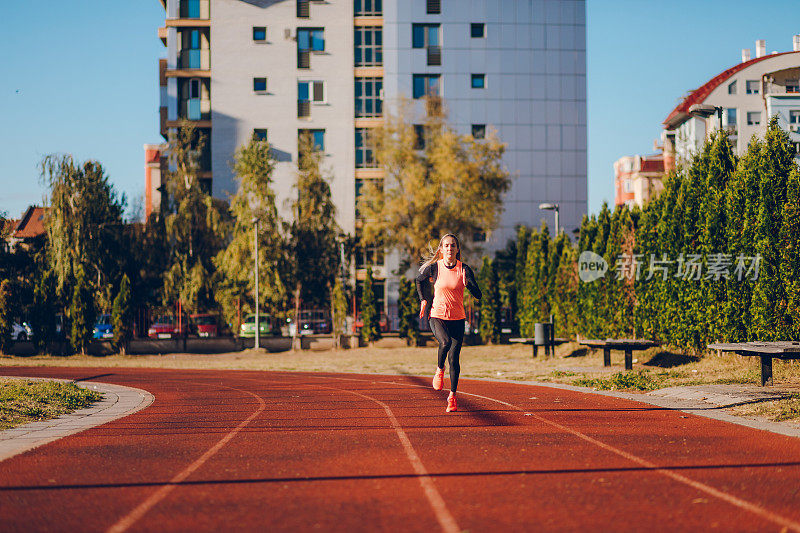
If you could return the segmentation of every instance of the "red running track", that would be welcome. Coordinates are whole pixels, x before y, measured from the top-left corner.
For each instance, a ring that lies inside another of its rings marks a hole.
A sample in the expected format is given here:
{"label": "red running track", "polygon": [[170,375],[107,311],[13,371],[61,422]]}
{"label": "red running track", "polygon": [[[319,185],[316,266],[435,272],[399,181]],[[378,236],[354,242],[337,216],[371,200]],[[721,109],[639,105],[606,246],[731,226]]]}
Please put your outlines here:
{"label": "red running track", "polygon": [[153,392],[156,402],[142,411],[0,462],[0,531],[208,531],[233,530],[303,531],[670,531],[800,531],[800,440],[626,400],[543,387],[463,380],[457,413],[444,414],[446,393],[431,390],[428,378],[267,372],[126,369],[2,368],[0,374],[86,379],[136,387]]}

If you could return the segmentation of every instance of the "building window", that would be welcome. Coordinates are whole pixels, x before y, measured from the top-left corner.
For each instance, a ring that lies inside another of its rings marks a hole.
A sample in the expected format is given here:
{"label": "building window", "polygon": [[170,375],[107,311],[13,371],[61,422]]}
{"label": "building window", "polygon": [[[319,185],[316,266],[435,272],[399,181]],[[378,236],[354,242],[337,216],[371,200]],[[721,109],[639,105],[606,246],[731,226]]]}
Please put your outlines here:
{"label": "building window", "polygon": [[441,66],[440,24],[412,24],[412,48],[421,49],[426,49],[427,53],[427,64],[430,66]]}
{"label": "building window", "polygon": [[747,112],[747,124],[750,125],[760,125],[761,121],[761,113],[759,112]]}
{"label": "building window", "polygon": [[760,84],[759,80],[746,80],[746,94],[759,94],[760,90]]}
{"label": "building window", "polygon": [[260,42],[266,42],[266,27],[252,27],[253,35],[253,41]]}
{"label": "building window", "polygon": [[267,77],[258,77],[253,79],[253,88],[254,92],[261,93],[266,93],[267,89]]}
{"label": "building window", "polygon": [[298,81],[298,118],[305,118],[311,116],[311,103],[324,103],[326,99],[324,82],[320,81]]}
{"label": "building window", "polygon": [[725,110],[726,124],[729,128],[735,128],[737,123],[737,108],[728,108]]}
{"label": "building window", "polygon": [[355,131],[355,164],[356,168],[372,168],[376,166],[372,150],[369,145],[368,140],[368,132],[366,128],[357,128]]}
{"label": "building window", "polygon": [[486,131],[486,124],[473,124],[471,128],[472,130],[472,137],[475,139],[484,139]]}
{"label": "building window", "polygon": [[321,52],[325,50],[324,31],[322,28],[297,28],[297,45],[298,59],[297,64],[298,68],[305,69],[310,68],[310,54],[314,52]]}
{"label": "building window", "polygon": [[424,48],[433,45],[437,46],[440,45],[439,34],[440,24],[412,24],[412,48]]}
{"label": "building window", "polygon": [[441,14],[441,0],[426,0],[426,14]]}
{"label": "building window", "polygon": [[413,98],[416,99],[429,95],[440,95],[440,75],[436,74],[413,74]]}
{"label": "building window", "polygon": [[800,124],[800,110],[790,110],[789,113],[789,123],[792,124]]}
{"label": "building window", "polygon": [[253,130],[253,134],[254,138],[258,141],[267,141],[267,129],[265,128],[257,128]]}
{"label": "building window", "polygon": [[728,84],[728,94],[732,95],[736,95],[737,93],[737,83],[735,80]]}
{"label": "building window", "polygon": [[471,87],[474,89],[485,89],[485,74],[471,74]]}
{"label": "building window", "polygon": [[354,41],[355,43],[355,66],[378,66],[382,65],[382,28],[375,26],[355,27]]}
{"label": "building window", "polygon": [[354,5],[354,16],[378,16],[382,15],[382,0],[355,0]]}
{"label": "building window", "polygon": [[485,38],[485,23],[471,23],[471,38]]}
{"label": "building window", "polygon": [[325,94],[325,83],[322,81],[298,81],[298,100],[314,102],[315,103],[323,103],[326,101]]}
{"label": "building window", "polygon": [[382,115],[382,101],[383,79],[379,77],[357,77],[355,80],[355,117],[376,117]]}
{"label": "building window", "polygon": [[787,79],[786,86],[786,92],[789,93],[799,93],[800,91],[800,82],[796,81],[788,81]]}
{"label": "building window", "polygon": [[623,180],[623,189],[624,193],[629,193],[633,192],[632,182],[630,179],[627,179]]}
{"label": "building window", "polygon": [[325,129],[298,129],[298,153],[300,153],[299,144],[299,140],[305,133],[311,136],[314,145],[314,149],[320,151],[324,151],[324,139]]}

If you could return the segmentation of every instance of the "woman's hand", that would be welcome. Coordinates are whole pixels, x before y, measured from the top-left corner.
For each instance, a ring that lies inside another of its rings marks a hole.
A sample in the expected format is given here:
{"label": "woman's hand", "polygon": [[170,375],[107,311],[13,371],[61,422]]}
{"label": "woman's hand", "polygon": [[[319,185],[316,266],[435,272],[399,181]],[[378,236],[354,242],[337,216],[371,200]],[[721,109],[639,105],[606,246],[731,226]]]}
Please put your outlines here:
{"label": "woman's hand", "polygon": [[419,318],[424,318],[424,313],[427,305],[427,301],[423,300],[422,302],[421,300],[421,310],[420,308]]}

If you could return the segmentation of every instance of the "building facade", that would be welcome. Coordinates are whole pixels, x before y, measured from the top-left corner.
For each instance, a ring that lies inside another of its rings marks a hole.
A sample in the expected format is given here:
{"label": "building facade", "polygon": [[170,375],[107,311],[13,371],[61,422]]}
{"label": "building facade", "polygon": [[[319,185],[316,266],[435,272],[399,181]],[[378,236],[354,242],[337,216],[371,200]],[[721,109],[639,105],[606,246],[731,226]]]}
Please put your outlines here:
{"label": "building facade", "polygon": [[663,188],[664,164],[664,154],[640,156],[640,155],[622,157],[614,163],[615,179],[615,205],[626,205],[630,207],[637,205],[641,207],[651,199],[659,194]]}
{"label": "building facade", "polygon": [[[796,157],[800,158],[800,34],[793,37],[793,51],[789,52],[766,54],[766,43],[762,40],[756,41],[756,57],[751,59],[749,49],[742,50],[742,62],[724,71],[693,91],[672,111],[663,124],[665,132],[665,149],[673,153],[676,163],[685,162],[702,147],[706,137],[721,127],[728,131],[736,153],[742,156],[754,134],[762,138],[771,117],[777,114],[779,125],[788,132],[795,149]],[[689,112],[694,104],[703,104],[717,107],[717,112],[709,117],[696,116]]]}
{"label": "building facade", "polygon": [[[168,51],[160,66],[162,135],[184,118],[194,121],[211,139],[203,159],[202,176],[213,195],[224,199],[235,192],[236,184],[231,168],[234,152],[255,134],[269,142],[278,161],[273,178],[280,213],[288,218],[298,153],[298,135],[308,131],[325,154],[324,169],[329,177],[340,228],[356,236],[360,230],[355,210],[357,194],[364,181],[383,177],[365,143],[367,129],[380,125],[384,112],[395,109],[402,97],[414,101],[433,91],[446,102],[449,120],[458,132],[480,138],[491,128],[508,147],[503,160],[512,180],[499,227],[486,238],[485,249],[503,248],[518,224],[535,225],[552,219],[537,208],[539,203],[559,203],[562,227],[568,231],[578,227],[587,208],[585,0],[353,0],[341,1],[291,0],[163,0],[167,23],[158,31]],[[390,279],[398,258],[363,248],[355,261],[357,279],[362,279],[366,265],[373,265],[379,279],[391,281],[378,293],[391,317],[397,284]],[[422,118],[425,112],[420,99],[415,111]]]}

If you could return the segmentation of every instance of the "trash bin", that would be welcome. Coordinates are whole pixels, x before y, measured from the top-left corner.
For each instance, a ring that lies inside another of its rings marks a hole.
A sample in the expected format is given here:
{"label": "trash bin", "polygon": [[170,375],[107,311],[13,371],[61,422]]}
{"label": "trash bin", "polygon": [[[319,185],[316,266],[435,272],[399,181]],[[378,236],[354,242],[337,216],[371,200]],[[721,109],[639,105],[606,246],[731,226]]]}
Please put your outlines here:
{"label": "trash bin", "polygon": [[537,350],[535,349],[539,346],[545,346],[545,355],[550,355],[550,351],[553,341],[553,324],[549,323],[534,323],[534,355],[536,355]]}

